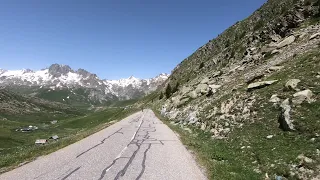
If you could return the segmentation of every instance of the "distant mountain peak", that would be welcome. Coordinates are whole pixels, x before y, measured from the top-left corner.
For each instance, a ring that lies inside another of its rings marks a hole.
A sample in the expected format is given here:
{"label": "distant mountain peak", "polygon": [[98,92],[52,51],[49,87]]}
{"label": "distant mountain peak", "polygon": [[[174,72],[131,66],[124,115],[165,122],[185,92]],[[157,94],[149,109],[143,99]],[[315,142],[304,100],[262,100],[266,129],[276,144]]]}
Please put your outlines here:
{"label": "distant mountain peak", "polygon": [[86,70],[80,68],[80,70],[79,68],[76,72],[84,77],[89,77],[87,76],[93,75],[91,73]]}
{"label": "distant mountain peak", "polygon": [[9,71],[0,69],[0,85],[11,86],[22,86],[35,87],[39,86],[43,88],[57,89],[61,89],[65,88],[69,89],[78,88],[83,88],[90,89],[90,91],[95,92],[91,95],[102,98],[107,95],[117,96],[120,99],[128,99],[141,97],[143,95],[152,91],[156,90],[158,86],[162,84],[168,77],[168,74],[162,73],[156,77],[149,79],[140,79],[133,76],[133,75],[128,78],[125,78],[117,80],[103,80],[99,78],[96,74],[91,73],[84,69],[73,70],[70,66],[66,65],[57,64],[53,64],[48,68],[36,71],[33,71],[29,69],[17,70],[9,70]]}
{"label": "distant mountain peak", "polygon": [[23,73],[33,73],[34,71],[30,69],[22,69]]}
{"label": "distant mountain peak", "polygon": [[0,68],[0,75],[5,72],[7,71],[5,70]]}
{"label": "distant mountain peak", "polygon": [[52,64],[49,68],[49,74],[53,75],[54,77],[58,77],[62,75],[65,75],[70,72],[74,72],[73,71],[70,66],[66,65],[56,64]]}
{"label": "distant mountain peak", "polygon": [[141,79],[134,77],[133,75],[128,78],[128,79],[132,81],[139,81]]}
{"label": "distant mountain peak", "polygon": [[169,74],[165,73],[162,73],[157,76],[155,77],[169,77]]}

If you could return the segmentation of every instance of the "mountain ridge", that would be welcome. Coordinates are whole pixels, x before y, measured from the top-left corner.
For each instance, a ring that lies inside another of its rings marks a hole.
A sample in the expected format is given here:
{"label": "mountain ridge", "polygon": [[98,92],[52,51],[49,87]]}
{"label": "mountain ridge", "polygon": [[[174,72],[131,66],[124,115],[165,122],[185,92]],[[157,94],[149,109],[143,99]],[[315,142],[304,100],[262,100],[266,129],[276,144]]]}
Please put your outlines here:
{"label": "mountain ridge", "polygon": [[72,69],[70,66],[61,64],[53,64],[47,68],[42,69],[38,70],[33,70],[28,68],[24,68],[19,70],[9,70],[0,68],[0,77],[6,76],[23,75],[21,74],[31,73],[35,73],[47,70],[50,75],[59,77],[61,75],[65,75],[69,73],[69,72],[74,73],[76,73],[83,76],[83,77],[87,78],[91,76],[95,78],[97,78],[103,81],[112,82],[119,82],[125,80],[131,79],[140,80],[151,80],[155,78],[159,78],[160,77],[165,78],[169,77],[169,74],[165,73],[161,73],[156,76],[152,78],[138,78],[132,75],[130,77],[126,78],[112,79],[104,78],[100,78],[95,74],[88,71],[84,69],[80,68],[77,70]]}
{"label": "mountain ridge", "polygon": [[[133,76],[116,80],[111,80],[101,79],[95,74],[83,69],[74,70],[68,65],[53,64],[49,67],[44,69],[38,70],[25,69],[19,70],[8,70],[0,69],[0,86],[11,87],[25,89],[33,89],[30,94],[42,97],[39,93],[39,89],[47,89],[47,92],[49,92],[69,89],[71,94],[75,94],[71,89],[85,89],[86,93],[90,100],[102,103],[109,101],[120,100],[126,100],[139,98],[155,90],[170,76],[164,72],[153,78],[145,79],[137,78]],[[65,102],[67,96],[59,99],[60,102]]]}

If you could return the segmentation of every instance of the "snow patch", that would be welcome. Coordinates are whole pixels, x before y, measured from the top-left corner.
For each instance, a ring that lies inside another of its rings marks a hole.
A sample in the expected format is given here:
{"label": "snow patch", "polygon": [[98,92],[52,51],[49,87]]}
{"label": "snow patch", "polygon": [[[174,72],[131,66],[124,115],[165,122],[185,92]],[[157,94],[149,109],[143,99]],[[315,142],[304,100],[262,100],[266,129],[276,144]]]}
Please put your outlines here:
{"label": "snow patch", "polygon": [[[49,87],[50,91],[66,87],[71,89],[75,87],[79,87],[99,88],[100,90],[104,90],[104,94],[112,94],[116,96],[125,96],[121,90],[121,88],[125,88],[131,86],[136,89],[145,88],[143,85],[152,86],[148,88],[148,91],[154,89],[153,85],[157,85],[160,81],[161,82],[165,81],[170,75],[163,73],[154,78],[146,79],[140,79],[133,76],[117,80],[100,80],[96,75],[93,79],[91,76],[84,77],[76,72],[78,71],[71,71],[66,74],[58,74],[54,76],[49,73],[49,69],[45,69],[34,71],[26,69],[20,70],[6,70],[0,69],[0,84],[6,85],[6,83],[11,84],[21,85],[36,86],[40,86],[40,88]],[[72,90],[71,92],[76,95]],[[60,66],[63,67],[63,65]]]}

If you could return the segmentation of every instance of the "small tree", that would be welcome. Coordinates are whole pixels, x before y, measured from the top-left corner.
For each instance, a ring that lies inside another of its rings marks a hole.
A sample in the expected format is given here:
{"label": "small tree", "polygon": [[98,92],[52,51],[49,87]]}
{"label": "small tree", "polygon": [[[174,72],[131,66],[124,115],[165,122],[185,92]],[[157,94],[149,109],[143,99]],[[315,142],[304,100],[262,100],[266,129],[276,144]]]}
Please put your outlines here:
{"label": "small tree", "polygon": [[199,66],[199,69],[202,69],[204,66],[204,62],[201,62]]}
{"label": "small tree", "polygon": [[174,93],[178,91],[179,89],[179,87],[180,85],[178,81],[172,91],[172,93]]}
{"label": "small tree", "polygon": [[159,100],[163,99],[164,96],[162,90],[159,97]]}
{"label": "small tree", "polygon": [[166,88],[165,93],[167,99],[170,98],[172,91],[172,89],[169,83]]}

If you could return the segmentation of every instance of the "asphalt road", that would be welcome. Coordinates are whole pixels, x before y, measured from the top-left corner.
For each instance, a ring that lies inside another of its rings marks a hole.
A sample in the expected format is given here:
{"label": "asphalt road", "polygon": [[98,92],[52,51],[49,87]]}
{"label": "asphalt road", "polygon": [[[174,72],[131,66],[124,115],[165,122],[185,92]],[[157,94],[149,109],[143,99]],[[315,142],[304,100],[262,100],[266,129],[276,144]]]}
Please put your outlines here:
{"label": "asphalt road", "polygon": [[136,179],[155,180],[199,180],[206,179],[190,154],[179,140],[175,133],[158,119],[151,110],[144,110],[144,112],[140,112],[130,116],[111,126],[78,142],[66,147],[46,156],[41,157],[34,161],[4,174],[0,175],[0,180],[47,179],[58,179],[63,180],[70,179],[88,179],[99,180],[104,179],[108,180],[113,179],[138,180]]}

